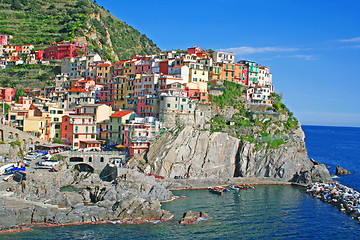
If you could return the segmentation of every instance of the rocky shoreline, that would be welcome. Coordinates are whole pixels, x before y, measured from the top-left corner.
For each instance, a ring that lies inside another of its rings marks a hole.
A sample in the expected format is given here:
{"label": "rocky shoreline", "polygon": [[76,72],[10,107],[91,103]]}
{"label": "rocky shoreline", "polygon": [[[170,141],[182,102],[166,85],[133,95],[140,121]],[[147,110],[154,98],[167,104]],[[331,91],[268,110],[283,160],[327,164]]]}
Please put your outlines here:
{"label": "rocky shoreline", "polygon": [[[34,226],[52,227],[91,224],[115,223],[136,224],[148,222],[165,222],[175,217],[169,212],[161,209],[161,203],[172,201],[182,197],[174,196],[170,190],[193,189],[202,189],[218,185],[225,186],[233,184],[265,184],[288,185],[292,183],[273,178],[241,178],[219,179],[156,179],[152,176],[148,176],[133,169],[122,169],[122,176],[111,182],[102,181],[97,173],[88,176],[84,173],[77,173],[64,167],[58,172],[49,172],[44,170],[28,172],[25,189],[18,182],[0,182],[0,233],[7,233],[32,230]],[[12,191],[7,191],[10,187]]]}
{"label": "rocky shoreline", "polygon": [[360,193],[351,188],[338,183],[337,181],[332,183],[315,183],[307,187],[307,193],[312,196],[337,207],[341,211],[346,213],[356,220],[360,222]]}
{"label": "rocky shoreline", "polygon": [[27,170],[27,180],[21,184],[14,181],[0,183],[0,230],[7,231],[14,229],[26,229],[30,226],[64,226],[78,224],[104,223],[118,221],[125,223],[138,223],[170,220],[174,216],[169,212],[161,209],[161,201],[169,201],[175,198],[173,194],[159,183],[152,177],[131,169],[123,169],[123,174],[116,181],[110,182],[102,181],[98,174],[79,173],[64,166],[57,172],[50,172],[46,170]]}

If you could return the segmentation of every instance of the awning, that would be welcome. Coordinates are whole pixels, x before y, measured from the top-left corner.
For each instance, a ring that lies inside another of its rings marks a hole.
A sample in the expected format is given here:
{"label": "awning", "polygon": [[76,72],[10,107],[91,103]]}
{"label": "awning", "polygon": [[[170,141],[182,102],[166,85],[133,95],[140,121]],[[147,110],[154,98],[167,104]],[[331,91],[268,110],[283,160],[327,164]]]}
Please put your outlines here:
{"label": "awning", "polygon": [[116,148],[127,148],[125,146],[120,144],[121,145],[117,145]]}

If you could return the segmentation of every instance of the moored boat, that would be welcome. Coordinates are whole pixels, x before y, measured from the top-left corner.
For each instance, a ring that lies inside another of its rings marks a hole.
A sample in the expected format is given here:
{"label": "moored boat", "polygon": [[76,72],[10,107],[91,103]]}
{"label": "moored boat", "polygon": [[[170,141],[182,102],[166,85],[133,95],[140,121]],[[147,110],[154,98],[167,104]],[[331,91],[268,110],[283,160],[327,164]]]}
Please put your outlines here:
{"label": "moored boat", "polygon": [[212,187],[214,188],[209,188],[209,190],[212,194],[213,193],[220,195],[223,195],[223,189],[219,187]]}

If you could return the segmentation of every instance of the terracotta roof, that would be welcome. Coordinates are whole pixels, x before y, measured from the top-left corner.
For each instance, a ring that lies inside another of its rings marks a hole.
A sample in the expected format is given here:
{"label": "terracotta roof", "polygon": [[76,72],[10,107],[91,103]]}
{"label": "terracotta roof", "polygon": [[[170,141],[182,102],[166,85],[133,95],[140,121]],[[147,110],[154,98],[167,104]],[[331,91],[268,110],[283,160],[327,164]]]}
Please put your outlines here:
{"label": "terracotta roof", "polygon": [[121,60],[123,61],[119,61],[114,64],[119,63],[124,63],[130,61],[128,60]]}
{"label": "terracotta roof", "polygon": [[68,90],[68,92],[82,92],[89,93],[89,92],[83,89],[77,89],[73,88],[73,89]]}
{"label": "terracotta roof", "polygon": [[173,68],[179,68],[184,66],[186,65],[180,65],[176,66],[171,67]]}
{"label": "terracotta roof", "polygon": [[116,112],[109,117],[123,117],[131,113],[133,113],[133,111],[120,111]]}
{"label": "terracotta roof", "polygon": [[96,65],[98,66],[111,66],[111,64],[105,63],[101,63],[101,64]]}

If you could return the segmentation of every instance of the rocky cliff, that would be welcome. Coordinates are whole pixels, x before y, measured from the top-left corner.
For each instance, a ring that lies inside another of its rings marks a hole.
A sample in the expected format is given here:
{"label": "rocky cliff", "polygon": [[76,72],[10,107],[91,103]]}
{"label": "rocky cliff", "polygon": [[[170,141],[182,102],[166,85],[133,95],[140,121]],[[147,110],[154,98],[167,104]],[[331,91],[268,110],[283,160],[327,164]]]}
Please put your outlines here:
{"label": "rocky cliff", "polygon": [[140,158],[134,160],[142,163],[145,171],[171,178],[188,175],[192,178],[202,179],[207,178],[217,178],[222,179],[226,178],[241,177],[273,178],[288,182],[308,183],[318,181],[328,181],[331,179],[329,173],[324,165],[313,163],[308,157],[304,141],[304,133],[299,126],[293,133],[292,138],[287,140],[284,144],[276,147],[271,147],[267,144],[260,144],[236,138],[227,133],[221,132],[213,132],[197,129],[191,126],[188,126],[178,132],[174,133],[167,133],[162,136],[156,142],[152,144],[148,152]]}

